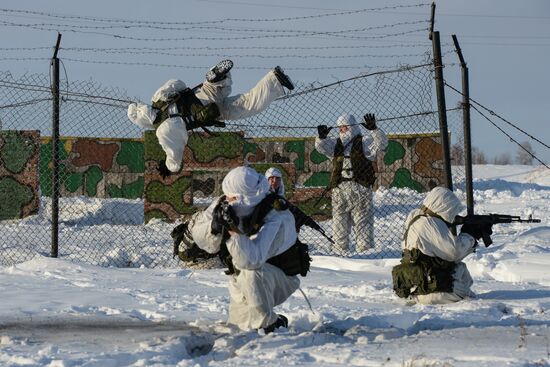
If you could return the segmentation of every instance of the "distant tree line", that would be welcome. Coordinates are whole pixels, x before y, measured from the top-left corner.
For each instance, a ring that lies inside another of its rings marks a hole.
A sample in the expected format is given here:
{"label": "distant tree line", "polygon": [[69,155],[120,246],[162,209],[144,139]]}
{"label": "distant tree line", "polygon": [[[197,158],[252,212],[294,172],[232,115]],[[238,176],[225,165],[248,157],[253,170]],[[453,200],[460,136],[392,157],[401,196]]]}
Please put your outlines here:
{"label": "distant tree line", "polygon": [[[472,146],[472,164],[488,164],[490,163],[498,165],[508,165],[513,164],[532,165],[534,161],[533,155],[534,157],[535,152],[530,143],[526,141],[521,144],[524,149],[518,147],[514,158],[509,152],[502,153],[499,155],[495,156],[492,162],[489,161],[482,150],[475,146]],[[464,165],[464,147],[460,144],[454,144],[451,148],[451,159],[452,165]]]}

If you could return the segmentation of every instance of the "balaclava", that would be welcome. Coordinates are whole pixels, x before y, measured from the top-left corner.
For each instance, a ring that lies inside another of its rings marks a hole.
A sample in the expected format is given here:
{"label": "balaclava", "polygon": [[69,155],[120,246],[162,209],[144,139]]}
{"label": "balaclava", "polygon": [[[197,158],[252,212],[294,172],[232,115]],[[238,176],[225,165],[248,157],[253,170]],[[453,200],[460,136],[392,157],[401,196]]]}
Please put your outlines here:
{"label": "balaclava", "polygon": [[222,182],[222,189],[224,194],[228,197],[236,196],[236,201],[232,202],[231,205],[239,217],[247,216],[251,214],[255,206],[263,200],[269,191],[270,187],[265,177],[252,168],[241,166],[233,169],[226,175]]}

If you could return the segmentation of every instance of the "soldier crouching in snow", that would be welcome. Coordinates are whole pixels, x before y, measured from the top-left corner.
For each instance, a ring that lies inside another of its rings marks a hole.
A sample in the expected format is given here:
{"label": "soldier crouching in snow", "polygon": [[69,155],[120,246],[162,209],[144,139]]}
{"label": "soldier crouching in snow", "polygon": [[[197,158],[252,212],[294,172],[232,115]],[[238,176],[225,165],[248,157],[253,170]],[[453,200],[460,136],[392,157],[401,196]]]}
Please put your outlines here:
{"label": "soldier crouching in snow", "polygon": [[232,60],[223,60],[209,70],[206,75],[206,80],[196,88],[190,89],[180,80],[171,79],[158,89],[152,98],[152,106],[139,103],[133,103],[128,106],[128,117],[135,124],[145,129],[155,129],[157,137],[162,148],[166,154],[166,159],[159,162],[158,169],[163,178],[177,172],[181,169],[184,149],[187,143],[188,135],[187,131],[201,127],[205,128],[210,126],[225,127],[224,120],[234,120],[243,119],[262,112],[276,99],[284,95],[284,87],[290,90],[294,89],[294,85],[290,79],[279,66],[269,71],[251,90],[246,93],[230,96],[232,83],[230,71],[233,65]]}
{"label": "soldier crouching in snow", "polygon": [[286,300],[300,285],[298,274],[305,276],[308,270],[311,259],[307,252],[307,246],[297,240],[294,217],[287,208],[285,199],[274,193],[269,193],[269,185],[265,177],[249,167],[237,167],[230,171],[222,181],[223,196],[213,202],[206,210],[196,213],[188,224],[181,224],[173,230],[174,241],[181,239],[186,248],[179,251],[180,258],[187,259],[200,252],[199,256],[206,254],[217,254],[228,268],[230,301],[228,322],[244,330],[251,329],[263,329],[264,333],[269,333],[280,327],[288,327],[288,320],[285,316],[276,314],[273,308]]}
{"label": "soldier crouching in snow", "polygon": [[483,232],[491,234],[491,226],[481,227],[466,224],[462,226],[460,235],[452,234],[451,225],[457,216],[464,208],[457,196],[447,188],[435,187],[425,198],[420,209],[415,209],[410,212],[405,222],[406,228],[402,243],[403,255],[400,265],[395,266],[392,271],[394,289],[398,296],[408,299],[415,303],[430,304],[443,304],[456,302],[474,295],[470,288],[474,284],[466,265],[462,261],[468,254],[472,253]]}

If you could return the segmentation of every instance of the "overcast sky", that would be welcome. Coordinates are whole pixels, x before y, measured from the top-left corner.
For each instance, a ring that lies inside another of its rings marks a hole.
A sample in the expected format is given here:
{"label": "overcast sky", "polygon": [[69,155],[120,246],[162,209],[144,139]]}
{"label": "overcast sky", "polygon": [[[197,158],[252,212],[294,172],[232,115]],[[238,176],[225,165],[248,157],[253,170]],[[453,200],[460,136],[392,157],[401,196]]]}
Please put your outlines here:
{"label": "overcast sky", "polygon": [[[157,87],[170,78],[180,79],[191,85],[200,83],[208,67],[225,57],[233,59],[236,65],[233,74],[235,92],[245,91],[273,66],[280,64],[297,83],[332,82],[364,72],[391,68],[396,65],[421,63],[423,52],[432,50],[426,31],[431,2],[416,1],[305,0],[253,1],[191,0],[185,1],[99,0],[89,1],[59,0],[40,1],[2,0],[0,7],[1,44],[0,70],[19,75],[25,72],[47,73],[58,29],[62,34],[60,57],[70,80],[94,80],[106,85],[126,89],[129,95],[148,101]],[[550,0],[472,0],[458,1],[437,1],[435,30],[440,30],[446,64],[444,75],[448,83],[460,89],[460,72],[452,45],[451,34],[457,35],[470,71],[470,96],[545,143],[550,144],[549,114],[550,58]],[[508,152],[513,158],[519,148],[479,115],[472,110],[473,140],[490,158]],[[490,117],[517,140],[530,142],[539,158],[550,164],[550,150],[525,136],[496,118]],[[335,32],[366,28],[362,31],[333,34],[291,34],[291,31]],[[453,108],[460,97],[447,88],[447,108]],[[190,25],[183,22],[219,21]],[[133,21],[124,23],[105,21],[114,19]],[[42,48],[33,51],[12,48]],[[73,50],[78,47],[95,50]],[[121,53],[121,48],[133,48]],[[111,47],[116,50],[97,50]],[[380,7],[385,9],[362,11]],[[176,26],[177,31],[167,29]]]}

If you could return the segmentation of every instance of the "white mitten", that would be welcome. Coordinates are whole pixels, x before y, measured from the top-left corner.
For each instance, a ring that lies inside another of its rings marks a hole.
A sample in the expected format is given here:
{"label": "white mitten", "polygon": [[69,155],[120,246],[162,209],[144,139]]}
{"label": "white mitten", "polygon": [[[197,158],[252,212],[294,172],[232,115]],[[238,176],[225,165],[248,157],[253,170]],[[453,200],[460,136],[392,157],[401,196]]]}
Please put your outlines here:
{"label": "white mitten", "polygon": [[139,103],[131,103],[128,107],[127,114],[129,119],[135,124],[139,126],[144,129],[155,129],[153,123],[157,115],[157,110],[148,105],[143,104]]}

